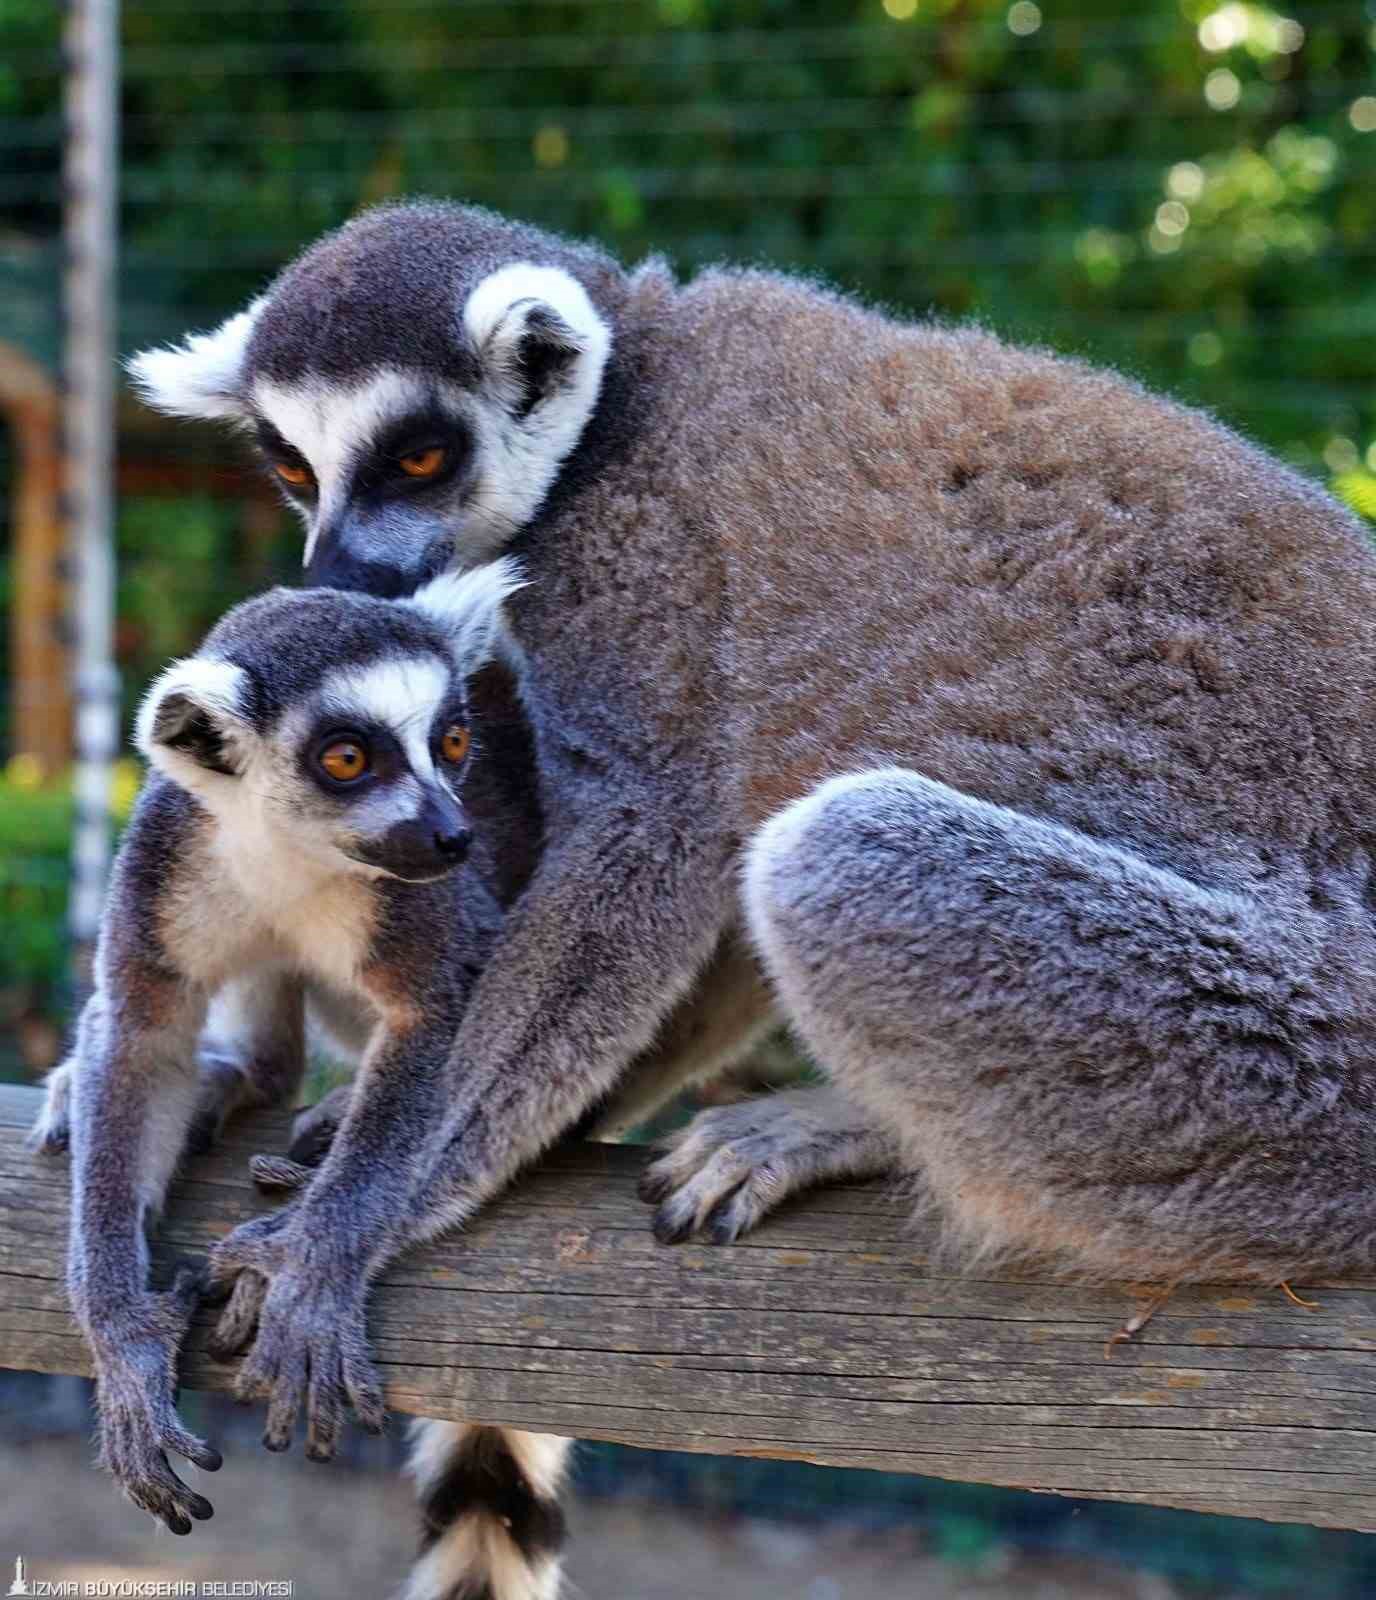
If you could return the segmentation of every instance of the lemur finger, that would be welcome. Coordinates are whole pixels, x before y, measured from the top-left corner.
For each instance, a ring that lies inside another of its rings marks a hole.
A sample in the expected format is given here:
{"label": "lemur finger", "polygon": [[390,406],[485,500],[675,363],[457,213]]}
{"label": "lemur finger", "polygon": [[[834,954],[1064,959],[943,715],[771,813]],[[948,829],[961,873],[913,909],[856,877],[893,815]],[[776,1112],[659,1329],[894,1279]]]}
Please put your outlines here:
{"label": "lemur finger", "polygon": [[134,1503],[160,1520],[175,1534],[182,1536],[190,1532],[191,1520],[206,1521],[213,1517],[213,1508],[208,1500],[188,1488],[171,1470],[164,1456],[160,1452],[156,1463],[152,1463],[146,1475],[124,1482],[125,1492]]}
{"label": "lemur finger", "polygon": [[188,1431],[174,1417],[159,1430],[160,1443],[164,1448],[182,1456],[202,1470],[213,1472],[219,1471],[224,1461],[218,1449]]}
{"label": "lemur finger", "polygon": [[779,1175],[767,1164],[753,1171],[735,1192],[718,1202],[704,1220],[703,1227],[712,1243],[722,1245],[732,1243],[742,1234],[753,1230],[777,1204],[783,1185]]}
{"label": "lemur finger", "polygon": [[[270,1451],[281,1453],[289,1448],[308,1385],[308,1358],[304,1349],[295,1349],[288,1352],[285,1359],[274,1362],[275,1374],[270,1380],[268,1413],[262,1437],[263,1446]],[[271,1358],[266,1358],[257,1369],[265,1375]],[[247,1364],[251,1366],[256,1362],[256,1351]]]}
{"label": "lemur finger", "polygon": [[177,1264],[171,1284],[158,1296],[167,1314],[177,1327],[179,1334],[183,1334],[200,1302],[206,1286],[206,1271],[203,1264],[182,1261]]}
{"label": "lemur finger", "polygon": [[252,1271],[244,1271],[238,1278],[213,1332],[207,1342],[210,1353],[217,1360],[228,1361],[246,1349],[253,1339],[268,1286],[262,1275]]}
{"label": "lemur finger", "polygon": [[674,1187],[674,1181],[658,1160],[643,1169],[638,1181],[637,1190],[639,1199],[646,1204],[657,1205],[665,1199]]}
{"label": "lemur finger", "polygon": [[750,1172],[750,1164],[734,1149],[727,1147],[717,1151],[698,1172],[668,1197],[659,1208],[653,1221],[653,1230],[659,1242],[668,1244],[680,1242],[701,1226],[709,1213],[737,1189]]}
{"label": "lemur finger", "polygon": [[26,1148],[29,1152],[44,1156],[55,1156],[67,1153],[70,1147],[70,1126],[66,1121],[52,1122],[45,1119],[35,1126],[26,1137]]}
{"label": "lemur finger", "polygon": [[257,1154],[250,1159],[250,1171],[255,1185],[261,1190],[271,1192],[288,1192],[297,1190],[307,1185],[314,1175],[314,1168],[284,1156],[269,1154]]}
{"label": "lemur finger", "polygon": [[174,1534],[183,1535],[190,1531],[190,1519],[207,1520],[214,1514],[210,1502],[190,1489],[175,1475],[146,1418],[126,1415],[108,1423],[102,1431],[101,1458],[104,1465],[112,1472],[128,1497],[136,1506],[161,1520]]}
{"label": "lemur finger", "polygon": [[326,1462],[334,1459],[343,1422],[344,1403],[343,1376],[340,1361],[336,1358],[327,1361],[312,1359],[306,1401],[307,1429],[306,1457],[311,1461]]}
{"label": "lemur finger", "polygon": [[705,1116],[700,1116],[693,1124],[656,1146],[657,1156],[642,1173],[638,1187],[640,1198],[650,1204],[660,1204],[674,1191],[690,1181],[726,1144],[725,1139],[709,1139],[706,1130],[709,1125]]}
{"label": "lemur finger", "polygon": [[345,1390],[359,1424],[370,1434],[379,1435],[385,1432],[387,1413],[380,1382],[372,1362],[365,1356],[346,1353],[343,1363],[343,1378]]}

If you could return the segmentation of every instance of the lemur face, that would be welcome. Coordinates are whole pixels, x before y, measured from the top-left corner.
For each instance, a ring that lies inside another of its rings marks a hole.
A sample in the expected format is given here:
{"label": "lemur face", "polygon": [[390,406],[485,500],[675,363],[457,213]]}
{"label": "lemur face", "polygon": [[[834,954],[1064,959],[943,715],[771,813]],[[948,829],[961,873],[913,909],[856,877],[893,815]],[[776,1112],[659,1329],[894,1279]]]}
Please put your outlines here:
{"label": "lemur face", "polygon": [[387,597],[404,594],[455,563],[462,569],[489,558],[535,516],[595,408],[611,343],[610,323],[591,296],[614,301],[621,270],[600,254],[470,208],[427,204],[374,210],[323,240],[285,271],[265,297],[211,333],[136,358],[130,368],[147,400],[172,414],[231,417],[251,432],[270,475],[304,520],[308,581]]}
{"label": "lemur face", "polygon": [[466,677],[488,656],[502,598],[518,585],[510,562],[502,562],[434,582],[407,604],[320,590],[277,590],[234,609],[221,621],[196,656],[172,665],[153,686],[140,712],[137,743],[153,764],[199,799],[232,839],[263,839],[263,857],[338,872],[422,882],[441,876],[465,859],[471,836],[459,795],[471,745],[465,696]]}

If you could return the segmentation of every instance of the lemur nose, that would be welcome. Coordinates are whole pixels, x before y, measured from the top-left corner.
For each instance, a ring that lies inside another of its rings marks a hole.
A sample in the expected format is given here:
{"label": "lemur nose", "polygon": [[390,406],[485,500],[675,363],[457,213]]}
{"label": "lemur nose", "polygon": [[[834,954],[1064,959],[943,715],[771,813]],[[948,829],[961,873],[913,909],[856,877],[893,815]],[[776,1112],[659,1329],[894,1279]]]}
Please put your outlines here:
{"label": "lemur nose", "polygon": [[467,855],[471,844],[471,831],[465,827],[450,831],[437,831],[434,836],[434,845],[437,853],[446,860],[457,864],[463,861]]}

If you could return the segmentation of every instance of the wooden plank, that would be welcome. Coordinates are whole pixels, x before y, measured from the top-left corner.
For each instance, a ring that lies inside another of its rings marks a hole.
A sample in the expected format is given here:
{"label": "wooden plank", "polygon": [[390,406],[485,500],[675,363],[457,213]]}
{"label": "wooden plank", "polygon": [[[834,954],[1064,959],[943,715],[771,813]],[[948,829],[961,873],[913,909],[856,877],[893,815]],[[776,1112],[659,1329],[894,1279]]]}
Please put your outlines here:
{"label": "wooden plank", "polygon": [[[963,1279],[935,1269],[897,1194],[877,1184],[824,1190],[792,1205],[733,1248],[656,1245],[633,1187],[643,1156],[630,1149],[589,1144],[554,1155],[468,1230],[402,1260],[376,1287],[370,1324],[374,1347],[394,1409],[651,1446],[903,1471],[1067,1494],[1376,1531],[1376,1284],[1351,1282],[1306,1286],[1319,1309],[1298,1310],[1277,1293],[1231,1287],[1182,1289],[1133,1344],[1104,1359],[1104,1339],[1134,1304],[1126,1290],[1071,1288],[1032,1274]],[[66,1310],[61,1281],[67,1210],[65,1166],[26,1154],[22,1137],[37,1107],[37,1091],[0,1086],[0,1364],[42,1372],[88,1373],[87,1354]],[[249,1119],[178,1183],[157,1245],[160,1253],[199,1252],[238,1222],[267,1208],[245,1176],[248,1154],[285,1145],[284,1118]],[[201,1322],[184,1357],[184,1381],[193,1388],[226,1389],[232,1371],[206,1356]]]}

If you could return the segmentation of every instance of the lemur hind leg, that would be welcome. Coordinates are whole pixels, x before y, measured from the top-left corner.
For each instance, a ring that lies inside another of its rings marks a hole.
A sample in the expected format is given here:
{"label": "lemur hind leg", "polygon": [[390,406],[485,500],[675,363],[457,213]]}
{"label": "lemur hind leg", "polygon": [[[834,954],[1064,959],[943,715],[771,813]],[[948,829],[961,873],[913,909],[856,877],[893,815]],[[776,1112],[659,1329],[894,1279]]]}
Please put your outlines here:
{"label": "lemur hind leg", "polygon": [[959,1244],[979,1250],[1050,1256],[1078,1273],[1166,1281],[1215,1273],[1275,1282],[1302,1268],[1370,1266],[1376,1215],[1376,1158],[1362,1134],[1372,1115],[1372,1009],[1366,997],[1375,954],[1360,868],[1326,878],[1323,893],[1277,904],[1206,886],[1079,832],[974,799],[903,768],[832,780],[770,820],[750,844],[744,890],[750,925],[789,1018],[841,1089],[900,1145],[904,1165],[926,1179]]}
{"label": "lemur hind leg", "polygon": [[592,1121],[588,1136],[602,1140],[617,1140],[650,1117],[672,1097],[693,1084],[717,1078],[742,1062],[779,1021],[773,994],[750,945],[738,930],[728,932],[694,985],[665,1020],[653,1044],[635,1060],[603,1110]]}
{"label": "lemur hind leg", "polygon": [[231,980],[213,997],[197,1052],[201,1089],[188,1137],[188,1150],[199,1154],[218,1140],[230,1118],[241,1110],[289,1103],[297,1094],[305,1069],[304,1000],[301,979],[283,969],[266,969]]}

